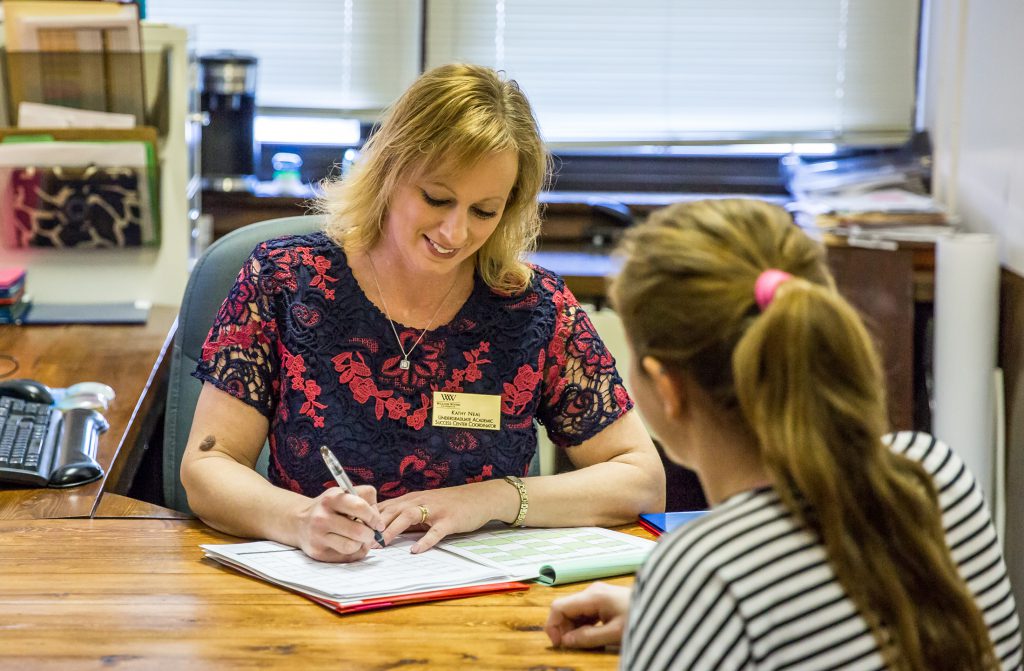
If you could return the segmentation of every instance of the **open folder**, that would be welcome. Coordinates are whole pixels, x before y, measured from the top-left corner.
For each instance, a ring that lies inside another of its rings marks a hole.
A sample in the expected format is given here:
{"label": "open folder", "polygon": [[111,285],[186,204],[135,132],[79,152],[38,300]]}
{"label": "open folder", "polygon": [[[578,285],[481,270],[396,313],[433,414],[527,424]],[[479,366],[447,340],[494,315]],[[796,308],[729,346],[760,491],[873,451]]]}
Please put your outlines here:
{"label": "open folder", "polygon": [[556,529],[508,529],[486,530],[450,537],[431,550],[416,555],[409,552],[419,534],[403,534],[386,548],[372,550],[364,560],[345,564],[318,562],[292,547],[269,541],[222,545],[201,545],[208,557],[243,572],[290,589],[342,614],[417,602],[458,598],[477,594],[528,588],[522,581],[538,581],[547,584],[560,584],[636,572],[654,545],[653,541],[597,527]]}

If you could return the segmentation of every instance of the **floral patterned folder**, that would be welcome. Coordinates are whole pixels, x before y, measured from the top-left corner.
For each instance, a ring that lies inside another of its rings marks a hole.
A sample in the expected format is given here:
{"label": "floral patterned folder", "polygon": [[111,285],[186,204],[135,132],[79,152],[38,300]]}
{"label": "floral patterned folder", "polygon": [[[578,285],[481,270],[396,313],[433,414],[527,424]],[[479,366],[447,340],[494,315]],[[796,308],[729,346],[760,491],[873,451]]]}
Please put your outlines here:
{"label": "floral patterned folder", "polygon": [[5,223],[9,244],[16,247],[136,247],[152,243],[156,238],[152,217],[145,169],[120,167],[103,167],[93,165],[84,167],[29,167],[12,169],[10,173]]}

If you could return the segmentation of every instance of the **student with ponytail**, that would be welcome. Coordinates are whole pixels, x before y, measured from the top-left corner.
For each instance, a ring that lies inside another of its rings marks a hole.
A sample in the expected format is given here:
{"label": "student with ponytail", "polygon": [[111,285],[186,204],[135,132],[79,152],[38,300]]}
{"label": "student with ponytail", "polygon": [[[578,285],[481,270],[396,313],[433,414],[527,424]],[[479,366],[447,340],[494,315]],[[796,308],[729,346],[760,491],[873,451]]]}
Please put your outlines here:
{"label": "student with ponytail", "polygon": [[976,481],[949,447],[924,433],[889,434],[881,364],[859,316],[837,292],[824,263],[822,248],[794,226],[785,210],[754,200],[711,200],[670,206],[629,232],[624,243],[625,264],[611,291],[634,355],[629,384],[642,414],[672,459],[697,471],[713,509],[709,514],[664,537],[638,576],[634,591],[599,584],[555,602],[545,629],[555,645],[582,648],[621,643],[623,669],[830,669],[969,670],[1022,668],[1020,625],[998,540]]}

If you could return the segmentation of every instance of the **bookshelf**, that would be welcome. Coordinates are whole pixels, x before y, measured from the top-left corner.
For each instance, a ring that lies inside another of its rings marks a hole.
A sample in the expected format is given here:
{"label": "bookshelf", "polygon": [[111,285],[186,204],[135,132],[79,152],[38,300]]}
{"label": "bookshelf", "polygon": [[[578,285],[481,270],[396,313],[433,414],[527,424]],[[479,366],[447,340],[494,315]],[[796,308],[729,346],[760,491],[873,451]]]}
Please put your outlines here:
{"label": "bookshelf", "polygon": [[[100,303],[142,301],[157,305],[177,306],[180,302],[194,257],[200,211],[199,149],[200,129],[197,88],[198,75],[189,32],[186,28],[143,21],[142,26],[144,89],[147,124],[157,129],[159,215],[161,230],[159,245],[148,247],[97,249],[60,249],[0,247],[0,266],[21,265],[28,270],[26,287],[33,300],[40,303]],[[5,75],[0,84],[0,124],[7,126],[10,121],[7,100],[8,82]]]}

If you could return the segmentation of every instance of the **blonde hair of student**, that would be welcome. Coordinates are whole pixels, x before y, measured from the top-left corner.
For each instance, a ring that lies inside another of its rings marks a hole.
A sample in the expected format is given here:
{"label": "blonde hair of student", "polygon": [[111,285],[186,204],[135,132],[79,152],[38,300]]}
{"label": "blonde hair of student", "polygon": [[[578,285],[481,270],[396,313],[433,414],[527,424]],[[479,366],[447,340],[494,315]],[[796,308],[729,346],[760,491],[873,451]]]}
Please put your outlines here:
{"label": "blonde hair of student", "polygon": [[524,252],[532,249],[540,230],[538,195],[546,181],[550,159],[540,136],[530,104],[514,80],[502,79],[494,70],[476,65],[456,64],[437,67],[420,76],[386,114],[377,130],[366,143],[359,158],[344,179],[325,182],[319,209],[327,214],[326,234],[349,252],[370,249],[381,237],[391,197],[399,183],[439,167],[454,170],[485,169],[490,154],[512,150],[518,155],[518,173],[501,219],[495,231],[477,253],[477,267],[488,286],[503,292],[522,291],[530,281],[531,271],[520,259]]}
{"label": "blonde hair of student", "polygon": [[[839,581],[868,622],[889,664],[896,669],[982,669],[996,667],[996,658],[983,618],[948,552],[933,482],[918,463],[890,451],[879,439],[888,429],[882,369],[871,339],[856,311],[838,294],[824,264],[822,248],[801,232],[783,209],[758,201],[723,199],[675,205],[653,214],[647,223],[629,232],[623,245],[627,260],[613,287],[613,303],[620,314],[637,358],[653,356],[670,369],[691,374],[721,408],[729,410],[759,444],[760,456],[786,506],[820,537]],[[777,267],[795,277],[780,285],[773,300],[762,313],[755,302],[754,285],[761,271]]]}

